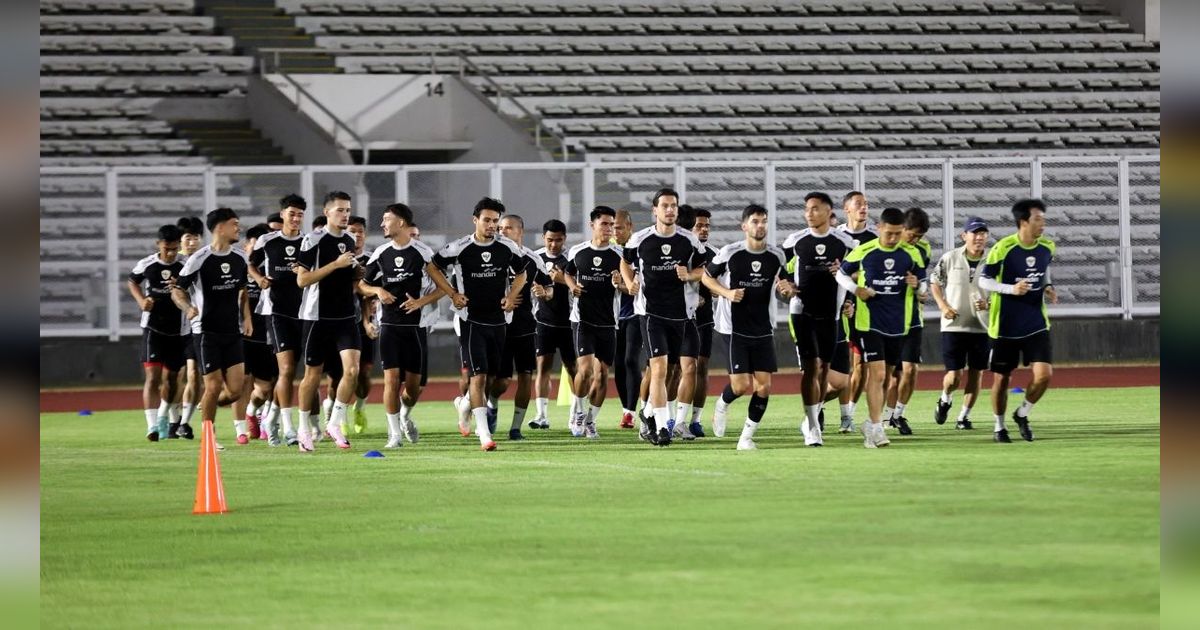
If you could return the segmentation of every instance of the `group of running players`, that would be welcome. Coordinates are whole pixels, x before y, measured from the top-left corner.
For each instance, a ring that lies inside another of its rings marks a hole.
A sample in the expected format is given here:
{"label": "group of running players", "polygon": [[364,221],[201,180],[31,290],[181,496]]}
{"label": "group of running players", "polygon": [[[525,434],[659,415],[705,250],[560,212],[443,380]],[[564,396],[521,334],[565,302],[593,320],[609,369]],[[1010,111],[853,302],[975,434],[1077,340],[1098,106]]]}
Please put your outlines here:
{"label": "group of running players", "polygon": [[[542,225],[542,249],[524,247],[524,220],[488,197],[473,207],[474,231],[435,250],[422,241],[412,210],[402,202],[386,206],[380,226],[388,242],[365,254],[366,220],[353,214],[350,194],[330,191],[309,233],[302,233],[307,201],[293,194],[280,200],[280,212],[242,232],[237,212],[223,208],[158,229],[156,252],[137,262],[129,277],[129,291],[142,310],[145,419],[149,441],[193,437],[191,421],[198,407],[203,421],[213,421],[219,406],[232,405],[237,443],[259,439],[309,452],[326,436],[342,449],[351,447],[347,435],[364,432],[372,364],[381,363],[389,449],[420,439],[412,413],[428,380],[429,335],[438,320],[438,300],[451,301],[461,360],[460,394],[454,401],[462,436],[476,435],[483,451],[495,450],[500,399],[515,381],[509,440],[523,440],[522,428],[549,429],[548,402],[555,355],[563,362],[572,399],[566,424],[573,436],[594,439],[612,372],[622,407],[619,426],[658,446],[707,437],[702,423],[715,330],[726,349],[728,381],[715,403],[710,428],[717,438],[725,435],[730,403],[749,395],[748,411],[736,448],[755,449],[754,435],[765,413],[777,369],[775,303],[785,310],[802,373],[799,429],[807,446],[823,446],[824,404],[838,399],[841,433],[853,433],[856,403],[865,391],[869,413],[860,428],[867,449],[889,445],[885,423],[904,435],[913,433],[905,413],[922,359],[923,304],[930,295],[940,310],[945,377],[933,420],[946,423],[959,384],[965,391],[955,428],[969,430],[983,370],[993,371],[994,441],[1011,442],[1005,423],[1010,374],[1023,361],[1034,373],[1013,419],[1023,439],[1033,441],[1028,416],[1051,380],[1048,303],[1056,299],[1048,273],[1055,245],[1043,235],[1045,204],[1022,199],[1011,208],[1017,231],[988,247],[989,225],[973,216],[962,223],[961,244],[932,261],[928,215],[919,208],[886,208],[871,225],[866,196],[857,190],[842,197],[844,218],[839,225],[830,196],[816,191],[804,197],[804,228],[777,245],[768,241],[768,210],[752,203],[741,214],[742,239],[717,249],[709,243],[712,213],[679,203],[679,194],[665,187],[651,196],[652,224],[636,231],[630,212],[597,205],[588,216],[587,236],[568,248],[566,224],[554,219]],[[318,390],[327,375],[329,396],[322,403]],[[530,399],[537,409],[526,425]],[[212,241],[201,245],[206,226]]]}

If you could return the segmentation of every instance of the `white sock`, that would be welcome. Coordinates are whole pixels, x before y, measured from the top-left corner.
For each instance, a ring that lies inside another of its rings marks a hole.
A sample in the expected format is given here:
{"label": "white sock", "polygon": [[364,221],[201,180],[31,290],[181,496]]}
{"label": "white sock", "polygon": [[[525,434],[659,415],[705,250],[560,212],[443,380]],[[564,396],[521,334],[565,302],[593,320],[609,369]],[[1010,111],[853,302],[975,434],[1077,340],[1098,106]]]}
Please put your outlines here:
{"label": "white sock", "polygon": [[245,414],[247,418],[255,417],[258,407],[252,400],[247,403]]}
{"label": "white sock", "polygon": [[1030,413],[1033,408],[1035,403],[1031,402],[1027,399],[1025,399],[1020,406],[1016,411],[1016,415],[1022,418],[1028,418]]}
{"label": "white sock", "polygon": [[273,401],[269,403],[269,407],[267,411],[264,415],[265,419],[273,424],[277,421],[280,413],[280,407]]}
{"label": "white sock", "polygon": [[311,420],[311,411],[299,410],[299,431],[303,434],[312,436],[314,433]]}
{"label": "white sock", "polygon": [[815,428],[819,429],[819,416],[821,408],[820,403],[815,405],[805,405],[805,411],[807,420],[808,420],[810,429]]}
{"label": "white sock", "polygon": [[511,426],[511,430],[519,430],[523,422],[527,412],[527,408],[514,408],[512,425]]}
{"label": "white sock", "polygon": [[854,411],[854,403],[848,403],[846,404],[840,404],[840,413],[842,418],[852,418]]}
{"label": "white sock", "polygon": [[699,423],[702,416],[703,407],[695,407],[692,411],[691,423]]}
{"label": "white sock", "polygon": [[965,402],[961,409],[958,417],[958,421],[962,421],[968,418],[971,408],[966,406]]}
{"label": "white sock", "polygon": [[678,423],[685,423],[690,419],[693,407],[691,403],[683,403],[679,405],[675,418]]}
{"label": "white sock", "polygon": [[577,416],[582,416],[587,413],[590,404],[586,396],[576,396],[574,403],[572,419],[573,419]]}
{"label": "white sock", "polygon": [[340,428],[341,424],[345,422],[347,414],[348,405],[339,401],[335,401],[332,406],[332,410],[329,416],[327,423]]}
{"label": "white sock", "polygon": [[387,413],[386,416],[389,433],[389,438],[393,437],[401,433],[400,422],[400,414]]}
{"label": "white sock", "polygon": [[953,398],[952,393],[943,391],[940,396],[940,401],[943,403],[948,405],[952,403]]}
{"label": "white sock", "polygon": [[408,421],[411,413],[412,408],[408,406],[403,403],[401,403],[400,409],[397,417],[406,422]]}
{"label": "white sock", "polygon": [[248,433],[247,428],[247,422],[244,420],[234,420],[235,435],[245,435]]}
{"label": "white sock", "polygon": [[157,427],[157,409],[153,408],[144,409],[145,418],[147,423],[147,427],[149,431],[154,431]]}
{"label": "white sock", "polygon": [[492,409],[498,409],[498,402],[499,398],[496,396],[488,395],[486,402],[487,408]]}
{"label": "white sock", "polygon": [[185,402],[182,406],[182,416],[180,420],[181,424],[189,424],[197,409],[196,404]]}
{"label": "white sock", "polygon": [[670,417],[667,419],[672,420],[677,419],[676,413],[678,410],[678,404],[677,400],[669,400],[666,408]]}
{"label": "white sock", "polygon": [[536,398],[536,419],[546,419],[547,417],[548,398]]}
{"label": "white sock", "polygon": [[594,424],[598,416],[601,407],[596,405],[589,405],[589,413],[585,421],[585,424]]}
{"label": "white sock", "polygon": [[281,408],[281,414],[282,424],[284,433],[287,434],[294,433],[294,428],[292,422],[292,408]]}
{"label": "white sock", "polygon": [[753,437],[758,427],[758,423],[751,421],[753,420],[746,419],[744,423],[742,431],[739,440],[745,440]]}
{"label": "white sock", "polygon": [[998,432],[1005,429],[1005,419],[1003,414],[998,414],[994,416],[995,418],[995,427],[993,431]]}
{"label": "white sock", "polygon": [[881,420],[886,421],[893,418],[893,407],[885,406],[882,411]]}
{"label": "white sock", "polygon": [[169,404],[168,410],[168,414],[169,422],[174,423],[180,422],[181,412],[181,407],[182,407],[180,403]]}
{"label": "white sock", "polygon": [[907,404],[898,402],[893,411],[893,417],[898,418],[903,417],[903,412]]}
{"label": "white sock", "polygon": [[157,417],[168,417],[168,412],[170,405],[167,401],[161,399],[157,412]]}
{"label": "white sock", "polygon": [[333,399],[327,398],[322,402],[321,415],[327,422],[331,417],[331,412],[333,404]]}
{"label": "white sock", "polygon": [[357,398],[353,406],[353,407],[356,412],[364,409],[365,403],[365,398]]}
{"label": "white sock", "polygon": [[474,417],[476,425],[476,433],[480,440],[481,446],[486,443],[492,441],[492,437],[488,428],[487,415],[487,407],[479,407],[471,409]]}
{"label": "white sock", "polygon": [[661,430],[667,428],[670,420],[668,407],[653,408],[653,417],[655,418],[656,426],[655,425],[656,430]]}

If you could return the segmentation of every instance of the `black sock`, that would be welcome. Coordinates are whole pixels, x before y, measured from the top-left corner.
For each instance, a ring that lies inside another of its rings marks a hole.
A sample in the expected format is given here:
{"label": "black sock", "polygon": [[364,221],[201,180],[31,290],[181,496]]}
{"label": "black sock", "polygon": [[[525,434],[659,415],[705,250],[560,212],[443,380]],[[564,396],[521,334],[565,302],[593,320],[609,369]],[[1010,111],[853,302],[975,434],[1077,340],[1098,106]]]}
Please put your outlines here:
{"label": "black sock", "polygon": [[748,419],[756,423],[760,422],[765,413],[769,398],[767,397],[761,397],[753,393],[749,404]]}
{"label": "black sock", "polygon": [[723,402],[728,405],[735,401],[739,396],[733,392],[731,385],[727,384],[722,392],[721,397]]}

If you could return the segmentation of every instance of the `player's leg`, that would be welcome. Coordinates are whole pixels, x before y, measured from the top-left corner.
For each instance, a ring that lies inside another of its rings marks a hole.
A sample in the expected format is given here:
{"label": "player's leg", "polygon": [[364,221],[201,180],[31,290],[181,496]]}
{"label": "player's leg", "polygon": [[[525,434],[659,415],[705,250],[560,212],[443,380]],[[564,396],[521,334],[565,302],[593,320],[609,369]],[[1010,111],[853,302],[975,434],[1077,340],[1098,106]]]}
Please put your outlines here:
{"label": "player's leg", "polygon": [[144,377],[143,396],[143,406],[147,429],[146,437],[148,441],[155,442],[166,436],[160,436],[159,430],[158,413],[162,389],[163,367],[161,363],[151,363],[143,362]]}
{"label": "player's leg", "polygon": [[402,344],[403,352],[399,353],[399,365],[404,376],[403,389],[400,393],[399,424],[403,437],[411,443],[416,443],[419,438],[419,432],[415,421],[411,416],[412,411],[420,397],[427,379],[428,367],[428,355],[427,332],[425,328],[415,327],[404,330],[406,341]]}
{"label": "player's leg", "polygon": [[329,336],[323,328],[321,321],[302,321],[302,333],[300,345],[297,350],[303,360],[304,368],[297,393],[298,399],[297,405],[298,410],[297,444],[300,452],[311,452],[319,431],[316,420],[319,416],[320,402],[318,397],[321,378],[324,372],[324,363],[328,354]]}
{"label": "player's leg", "polygon": [[684,335],[681,346],[679,372],[680,370],[679,384],[676,394],[677,405],[671,408],[675,422],[674,429],[676,434],[687,440],[695,439],[688,426],[692,418],[693,404],[697,387],[697,360],[700,355],[700,344],[699,331],[693,319],[685,323],[683,330]]}
{"label": "player's leg", "polygon": [[913,393],[919,368],[922,361],[921,349],[924,327],[911,327],[907,335],[903,338],[901,354],[901,369],[896,387],[897,397],[893,405],[893,420],[900,435],[912,435],[912,430],[904,415],[904,411]]}
{"label": "player's leg", "polygon": [[[383,399],[388,428],[388,438],[385,448],[395,448],[400,447],[402,443],[401,430],[399,421],[400,399],[400,393],[404,384],[402,378],[401,370],[397,367],[385,367],[383,371],[384,380]],[[388,366],[385,360],[383,365]]]}
{"label": "player's leg", "polygon": [[536,358],[536,378],[534,386],[535,408],[535,416],[529,423],[530,429],[549,428],[549,423],[547,415],[551,388],[551,376],[553,372],[555,354],[557,350],[557,345],[554,338],[556,329],[538,323],[535,334]]}
{"label": "player's leg", "polygon": [[576,373],[573,383],[573,391],[582,393],[584,396],[576,396],[574,402],[573,409],[581,409],[584,411],[576,411],[569,420],[569,429],[573,437],[584,437],[584,426],[588,418],[590,392],[595,365],[594,353],[589,349],[580,351],[576,361]]}
{"label": "player's leg", "polygon": [[867,375],[865,391],[867,398],[869,423],[863,423],[864,447],[875,448],[888,443],[882,424],[884,403],[886,394],[885,390],[888,373],[894,371],[896,367],[889,360],[888,338],[871,331],[860,333],[860,340],[862,344],[862,360],[866,367]]}
{"label": "player's leg", "polygon": [[371,373],[374,367],[377,341],[367,335],[361,324],[356,326],[360,332],[359,349],[360,353],[357,380],[356,378],[355,397],[351,413],[352,419],[352,427],[355,434],[361,434],[366,431],[368,420],[365,408],[372,386]]}
{"label": "player's leg", "polygon": [[968,368],[959,372],[965,374],[963,381],[963,395],[961,409],[955,427],[956,429],[967,430],[973,428],[969,418],[970,413],[978,398],[982,377],[982,369]]}
{"label": "player's leg", "polygon": [[[704,344],[703,337],[706,333],[701,331],[702,354],[696,358],[695,375],[695,390],[692,401],[693,405],[691,418],[687,419],[689,431],[696,437],[705,437],[701,420],[708,395],[708,370],[710,354],[704,354]],[[709,339],[711,340],[712,327],[706,327]],[[708,347],[711,348],[711,341]]]}
{"label": "player's leg", "polygon": [[[593,376],[590,386],[590,408],[585,425],[585,436],[589,439],[595,439],[599,438],[596,421],[607,396],[607,384],[611,367],[611,356],[608,364],[596,356],[593,361]],[[615,330],[613,338],[615,344]]]}
{"label": "player's leg", "polygon": [[737,445],[737,450],[756,450],[757,446],[753,439],[768,406],[771,384],[771,372],[755,372],[743,376],[750,377],[752,394],[748,407],[747,418],[743,426]]}
{"label": "player's leg", "polygon": [[331,327],[334,332],[334,346],[341,363],[341,375],[335,391],[331,387],[331,394],[335,392],[335,398],[326,428],[327,433],[333,438],[338,447],[344,449],[350,446],[343,429],[347,424],[349,410],[356,397],[361,359],[359,325],[351,319],[337,321]]}
{"label": "player's leg", "polygon": [[515,372],[516,384],[513,400],[513,415],[509,433],[509,440],[524,440],[520,430],[527,412],[532,393],[534,376],[536,369],[536,351],[534,343],[534,335],[525,335],[515,339],[513,362],[513,368]]}
{"label": "player's leg", "polygon": [[1022,340],[1022,352],[1026,362],[1031,365],[1032,373],[1032,379],[1025,389],[1025,398],[1014,412],[1012,418],[1017,423],[1021,437],[1027,441],[1034,441],[1034,436],[1029,424],[1029,418],[1035,404],[1042,398],[1049,386],[1052,375],[1052,370],[1049,333],[1046,331]]}
{"label": "player's leg", "polygon": [[622,407],[621,419],[619,424],[620,428],[633,428],[633,410],[635,409],[634,396],[628,386],[626,375],[628,369],[625,362],[627,335],[630,320],[619,320],[616,335],[616,350],[612,367],[616,387]]}
{"label": "player's leg", "polygon": [[[231,407],[236,443],[244,445],[249,443],[249,422],[248,403],[253,387],[253,377],[248,378],[243,366],[243,377],[238,399],[232,403]],[[243,341],[244,346],[247,343]]]}
{"label": "player's leg", "polygon": [[489,451],[497,449],[489,426],[486,402],[489,388],[495,388],[495,381],[501,371],[506,332],[504,326],[482,326],[470,325],[470,332],[472,352],[473,373],[470,380],[470,397],[475,425],[476,434],[479,438],[482,451]]}

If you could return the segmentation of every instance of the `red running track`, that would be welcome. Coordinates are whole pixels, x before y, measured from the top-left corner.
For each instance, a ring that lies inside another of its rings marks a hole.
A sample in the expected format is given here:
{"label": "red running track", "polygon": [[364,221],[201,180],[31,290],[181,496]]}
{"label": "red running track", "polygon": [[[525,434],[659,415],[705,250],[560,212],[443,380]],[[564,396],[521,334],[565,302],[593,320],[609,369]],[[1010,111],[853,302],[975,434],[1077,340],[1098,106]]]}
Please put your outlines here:
{"label": "red running track", "polygon": [[[1055,367],[1052,388],[1104,388],[1111,387],[1160,386],[1160,367],[1156,365],[1134,366]],[[44,390],[40,392],[40,412],[75,412],[85,409],[96,411],[136,409],[141,407],[141,388],[125,388]],[[422,400],[450,400],[458,394],[457,380],[452,379],[436,379],[429,382]],[[772,392],[783,394],[798,393],[800,384],[800,374],[797,370],[775,375]],[[918,390],[939,390],[943,372],[931,370],[919,373],[917,386]],[[711,396],[719,392],[728,381],[725,374],[710,375],[709,390]],[[377,378],[368,400],[372,403],[382,402],[382,382]],[[1021,386],[1029,381],[1029,370],[1022,369],[1013,374],[1013,386]],[[615,399],[617,391],[610,380],[609,396]],[[984,385],[990,384],[992,378],[984,374]]]}

